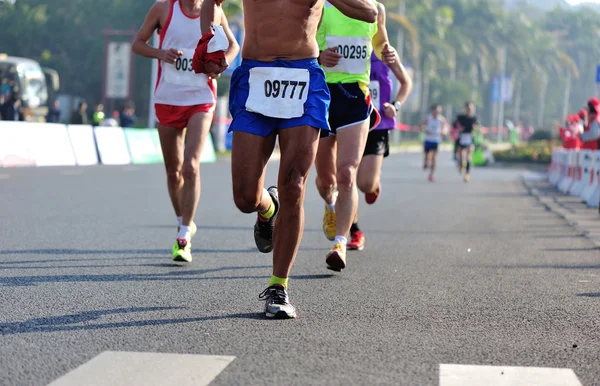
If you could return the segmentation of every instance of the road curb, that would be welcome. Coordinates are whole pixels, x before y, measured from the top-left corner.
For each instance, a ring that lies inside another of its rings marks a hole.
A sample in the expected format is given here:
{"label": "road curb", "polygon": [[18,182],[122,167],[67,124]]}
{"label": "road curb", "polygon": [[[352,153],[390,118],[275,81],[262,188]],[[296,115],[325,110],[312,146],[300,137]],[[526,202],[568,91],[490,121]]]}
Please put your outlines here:
{"label": "road curb", "polygon": [[[536,199],[547,211],[555,214],[562,219],[581,236],[592,242],[597,249],[600,249],[600,231],[591,229],[585,223],[596,222],[600,222],[597,210],[590,208],[586,210],[581,210],[572,207],[573,203],[568,201],[577,200],[574,197],[562,195],[558,190],[553,187],[554,192],[558,194],[549,195],[543,192],[536,185],[543,179],[537,178],[531,178],[530,175],[522,174],[521,180],[529,195]],[[543,181],[549,185],[546,172],[544,175]],[[582,202],[580,206],[586,206]]]}

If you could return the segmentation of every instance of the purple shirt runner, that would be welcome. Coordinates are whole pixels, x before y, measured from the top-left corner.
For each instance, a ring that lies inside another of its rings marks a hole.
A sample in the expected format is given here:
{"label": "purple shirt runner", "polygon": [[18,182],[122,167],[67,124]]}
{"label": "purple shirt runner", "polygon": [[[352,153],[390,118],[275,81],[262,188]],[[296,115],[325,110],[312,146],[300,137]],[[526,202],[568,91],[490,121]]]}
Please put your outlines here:
{"label": "purple shirt runner", "polygon": [[386,64],[377,58],[374,52],[372,52],[371,59],[371,73],[370,77],[371,81],[370,87],[372,100],[378,103],[374,103],[375,106],[381,114],[381,123],[374,130],[391,130],[395,128],[396,124],[396,118],[387,118],[384,114],[384,103],[392,101],[391,96],[393,84],[389,74],[389,70]]}

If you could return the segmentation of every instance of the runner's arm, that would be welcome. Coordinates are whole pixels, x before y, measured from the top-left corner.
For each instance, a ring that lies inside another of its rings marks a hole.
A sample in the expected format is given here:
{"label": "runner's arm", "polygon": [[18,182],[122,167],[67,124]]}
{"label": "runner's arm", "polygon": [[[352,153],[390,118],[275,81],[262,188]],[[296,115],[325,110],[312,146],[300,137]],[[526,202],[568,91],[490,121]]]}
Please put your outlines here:
{"label": "runner's arm", "polygon": [[201,15],[200,19],[201,27],[201,33],[203,37],[207,33],[213,33],[211,25],[222,25],[222,20],[221,15],[224,15],[222,9],[221,5],[224,0],[203,0],[201,7]]}
{"label": "runner's arm", "polygon": [[165,4],[169,4],[165,2],[156,2],[151,8],[147,15],[143,24],[137,33],[132,43],[132,51],[137,54],[144,57],[163,60],[165,55],[165,50],[157,49],[148,44],[155,31],[160,28],[160,21],[161,15],[164,11]]}
{"label": "runner's arm", "polygon": [[370,23],[376,23],[378,11],[373,0],[329,0],[330,3],[346,16],[355,19]]}
{"label": "runner's arm", "polygon": [[229,47],[225,54],[228,64],[234,61],[240,50],[240,47],[233,34],[229,26],[228,21],[225,15],[223,13],[221,20],[221,24],[229,42]]}
{"label": "runner's arm", "polygon": [[376,56],[385,62],[398,80],[401,86],[394,100],[404,104],[413,87],[412,81],[408,73],[402,64],[396,50],[390,45],[386,27],[386,13],[384,5],[378,2],[377,7],[378,14],[377,19],[377,32],[373,38],[373,45]]}

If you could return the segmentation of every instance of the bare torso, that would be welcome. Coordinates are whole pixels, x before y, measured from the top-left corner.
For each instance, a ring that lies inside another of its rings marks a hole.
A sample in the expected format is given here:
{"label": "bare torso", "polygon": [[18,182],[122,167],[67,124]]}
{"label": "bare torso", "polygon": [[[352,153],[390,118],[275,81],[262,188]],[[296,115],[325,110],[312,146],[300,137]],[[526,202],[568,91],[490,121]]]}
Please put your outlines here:
{"label": "bare torso", "polygon": [[245,37],[242,52],[242,57],[248,59],[268,62],[276,59],[295,60],[311,58],[317,58],[319,54],[319,49],[316,39],[316,34],[323,8],[324,0],[244,0]]}

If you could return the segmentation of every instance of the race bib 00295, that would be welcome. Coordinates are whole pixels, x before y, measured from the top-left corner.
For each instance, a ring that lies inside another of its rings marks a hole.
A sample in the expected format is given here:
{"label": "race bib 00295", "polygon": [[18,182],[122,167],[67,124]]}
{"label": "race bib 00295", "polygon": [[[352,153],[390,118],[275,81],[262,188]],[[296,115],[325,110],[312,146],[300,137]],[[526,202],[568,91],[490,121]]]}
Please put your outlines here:
{"label": "race bib 00295", "polygon": [[345,73],[355,75],[363,74],[367,72],[367,67],[370,60],[371,50],[372,52],[371,39],[368,37],[326,36],[326,42],[327,48],[337,47],[336,52],[342,56],[337,65],[331,68],[327,68],[327,71],[334,72]]}
{"label": "race bib 00295", "polygon": [[164,81],[169,83],[182,86],[205,87],[207,86],[207,77],[203,74],[196,74],[192,68],[192,60],[195,50],[193,49],[183,49],[183,55],[178,58],[174,64],[163,63]]}
{"label": "race bib 00295", "polygon": [[287,119],[301,117],[304,113],[304,104],[308,98],[310,78],[310,74],[308,70],[304,69],[265,67],[255,67],[250,69],[249,84],[249,95],[246,104],[246,110],[264,115],[269,117]]}

